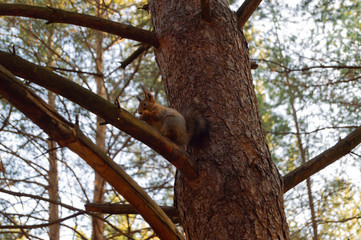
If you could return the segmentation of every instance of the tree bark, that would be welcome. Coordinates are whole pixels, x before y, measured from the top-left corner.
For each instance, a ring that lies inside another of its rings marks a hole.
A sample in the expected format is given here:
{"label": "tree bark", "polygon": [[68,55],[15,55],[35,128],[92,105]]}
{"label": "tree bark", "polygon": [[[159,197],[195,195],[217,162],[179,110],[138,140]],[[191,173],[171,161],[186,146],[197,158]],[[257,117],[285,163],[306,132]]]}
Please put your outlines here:
{"label": "tree bark", "polygon": [[200,0],[177,1],[153,0],[149,3],[154,29],[161,45],[156,51],[156,58],[159,65],[170,105],[176,109],[193,104],[201,111],[210,123],[209,137],[201,147],[188,148],[188,152],[198,163],[200,177],[195,181],[189,181],[179,173],[176,180],[175,193],[176,197],[175,201],[187,239],[289,239],[288,228],[283,207],[283,191],[281,177],[270,156],[260,118],[250,70],[250,60],[246,41],[235,16],[228,6],[228,1],[213,1],[211,6],[212,18],[210,22],[202,20]]}

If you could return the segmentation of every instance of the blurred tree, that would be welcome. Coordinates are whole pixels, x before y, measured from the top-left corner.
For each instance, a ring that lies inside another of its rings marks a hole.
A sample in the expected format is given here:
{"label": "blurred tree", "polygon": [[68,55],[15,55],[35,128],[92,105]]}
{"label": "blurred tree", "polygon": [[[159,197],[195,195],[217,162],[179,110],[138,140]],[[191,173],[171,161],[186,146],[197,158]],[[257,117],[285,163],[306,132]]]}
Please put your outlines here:
{"label": "blurred tree", "polygon": [[[257,13],[249,23],[261,33],[253,35],[255,39],[250,43],[263,42],[254,46],[254,56],[262,63],[255,73],[256,85],[260,86],[263,100],[259,101],[261,112],[265,108],[268,113],[262,115],[265,128],[268,133],[267,138],[273,158],[276,162],[279,169],[285,173],[294,169],[304,161],[308,160],[336,142],[360,124],[359,109],[356,107],[360,101],[357,86],[360,82],[360,60],[358,52],[360,47],[360,34],[352,34],[360,28],[358,16],[360,10],[358,1],[331,2],[327,1],[301,1],[290,4],[272,1],[262,5]],[[348,213],[338,221],[323,221],[331,212],[340,210],[334,207],[332,201],[343,202],[349,206],[354,206],[360,197],[357,177],[347,174],[358,162],[352,162],[352,155],[341,161],[333,168],[329,168],[307,181],[307,187],[299,186],[285,196],[287,213],[292,239],[332,239],[337,237],[334,233],[339,232],[338,238],[352,238],[359,236],[358,225],[359,210],[348,208]],[[335,178],[349,186],[330,184]],[[354,195],[350,199],[337,197],[344,196],[344,191]],[[332,192],[331,198],[322,197],[323,191]],[[344,225],[349,230],[342,230],[342,219],[348,219]],[[279,14],[279,9],[288,9],[283,14]],[[359,150],[355,149],[356,157]],[[312,188],[310,184],[315,181]]]}

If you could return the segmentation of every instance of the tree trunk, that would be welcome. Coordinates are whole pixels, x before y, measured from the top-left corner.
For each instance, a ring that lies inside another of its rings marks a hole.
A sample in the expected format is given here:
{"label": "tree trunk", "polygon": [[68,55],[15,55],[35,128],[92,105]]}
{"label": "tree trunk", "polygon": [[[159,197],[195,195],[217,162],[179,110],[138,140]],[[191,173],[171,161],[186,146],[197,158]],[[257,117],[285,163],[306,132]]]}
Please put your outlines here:
{"label": "tree trunk", "polygon": [[[94,78],[96,78],[97,92],[98,95],[104,98],[106,97],[106,92],[105,90],[103,72],[104,72],[103,53],[103,46],[102,48],[103,40],[103,33],[97,32],[95,43],[96,53],[96,70],[99,75]],[[94,190],[94,203],[104,203],[105,197],[105,181],[103,177],[95,171]],[[92,227],[93,231],[92,238],[94,240],[99,240],[104,239],[104,223],[103,219],[105,214],[97,213],[98,218],[93,217],[92,222]],[[105,150],[105,144],[106,126],[100,124],[104,122],[103,118],[97,117],[96,134],[96,144],[104,150]],[[102,1],[99,1],[97,7],[97,16],[101,17],[101,13]]]}
{"label": "tree trunk", "polygon": [[[49,163],[48,182],[49,190],[48,188],[49,200],[59,201],[58,184],[58,180],[57,159],[56,142],[48,139],[49,159]],[[60,235],[60,223],[56,223],[49,226],[49,240],[59,240]],[[50,203],[49,206],[49,222],[52,222],[58,220],[59,214],[58,204]],[[48,101],[49,105],[55,108],[55,94],[49,91],[48,94]]]}
{"label": "tree trunk", "polygon": [[200,178],[195,181],[188,181],[180,173],[176,180],[175,193],[176,197],[175,201],[187,239],[195,240],[216,239],[289,239],[288,228],[283,207],[283,193],[281,177],[270,156],[260,118],[250,70],[250,62],[247,44],[243,34],[237,23],[234,13],[228,8],[228,0],[211,1],[212,22],[202,20],[201,1],[197,0],[179,1],[153,0],[149,2],[154,29],[161,45],[156,51],[156,58],[160,68],[169,102],[171,106],[179,109],[183,106],[194,104],[204,115],[210,123],[209,139],[199,148],[189,148],[188,152],[199,163]]}

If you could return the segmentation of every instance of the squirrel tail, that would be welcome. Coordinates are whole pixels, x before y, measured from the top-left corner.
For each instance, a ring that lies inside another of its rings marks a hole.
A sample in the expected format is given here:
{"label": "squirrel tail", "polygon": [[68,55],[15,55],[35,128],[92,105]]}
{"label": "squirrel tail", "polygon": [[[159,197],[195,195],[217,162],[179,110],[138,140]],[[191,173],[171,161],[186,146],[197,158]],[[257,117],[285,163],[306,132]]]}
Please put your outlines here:
{"label": "squirrel tail", "polygon": [[204,138],[208,136],[209,127],[209,123],[208,122],[200,112],[193,106],[187,106],[189,107],[182,108],[180,112],[184,117],[186,121],[187,126],[188,140],[189,138],[188,145],[194,146],[197,145],[200,145],[204,139]]}

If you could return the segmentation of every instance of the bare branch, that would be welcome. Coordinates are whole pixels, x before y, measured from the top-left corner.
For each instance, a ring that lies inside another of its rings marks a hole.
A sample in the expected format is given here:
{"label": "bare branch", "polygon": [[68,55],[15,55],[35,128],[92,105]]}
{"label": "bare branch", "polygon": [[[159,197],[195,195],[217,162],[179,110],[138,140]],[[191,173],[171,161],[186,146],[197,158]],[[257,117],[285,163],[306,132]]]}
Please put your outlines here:
{"label": "bare branch", "polygon": [[[29,198],[36,199],[47,202],[51,203],[56,204],[63,207],[73,211],[77,211],[79,214],[83,214],[86,213],[86,214],[96,218],[100,218],[98,216],[90,212],[85,211],[82,209],[76,208],[70,205],[62,203],[62,202],[46,198],[40,196],[27,193],[20,192],[16,192],[0,188],[0,192],[11,195],[19,197],[25,197]],[[111,227],[116,231],[126,236],[126,235],[124,232],[120,231],[120,229],[113,225],[107,220],[102,218],[103,222],[104,221]],[[81,234],[75,230],[71,228],[74,231],[81,236]],[[67,227],[67,225],[62,224],[62,225]]]}
{"label": "bare branch", "polygon": [[76,208],[70,205],[62,203],[62,202],[46,198],[36,195],[20,192],[16,192],[0,188],[0,192],[11,195],[19,197],[26,197],[36,199],[43,201],[45,201],[51,203],[56,204],[63,207],[73,211],[76,211],[81,212],[85,210],[77,208]]}
{"label": "bare branch", "polygon": [[338,142],[337,144],[325,151],[301,166],[287,174],[283,177],[284,185],[284,193],[291,189],[304,180],[323,169],[337,160],[349,153],[359,144],[361,143],[361,127],[358,127],[346,137]]}
{"label": "bare branch", "polygon": [[257,62],[253,61],[251,61],[251,69],[257,69],[259,65],[258,66]]}
{"label": "bare branch", "polygon": [[279,73],[287,73],[297,71],[303,72],[312,70],[317,69],[315,70],[322,69],[337,69],[337,70],[341,69],[345,69],[356,70],[361,69],[361,66],[359,65],[321,65],[309,66],[301,68],[296,68],[294,69],[284,65],[278,62],[272,61],[265,59],[259,59],[259,61],[261,61],[279,66],[279,67],[284,69],[284,71],[276,71]]}
{"label": "bare branch", "polygon": [[154,33],[149,31],[134,27],[130,25],[119,23],[112,21],[89,15],[77,13],[66,11],[59,9],[47,7],[40,7],[28,5],[20,4],[0,4],[0,16],[20,16],[48,20],[48,23],[66,23],[89,28],[113,34],[121,37],[130,39],[152,45],[153,46],[158,47],[159,43],[157,38]]}
{"label": "bare branch", "polygon": [[109,123],[149,146],[165,158],[185,175],[189,179],[194,181],[198,176],[196,163],[191,159],[187,153],[167,138],[163,136],[160,132],[141,121],[137,119],[124,109],[119,109],[116,105],[112,104],[101,97],[73,82],[45,68],[29,62],[17,56],[0,51],[0,63],[14,74],[37,84],[55,93],[59,94],[99,116]]}
{"label": "bare branch", "polygon": [[237,16],[240,27],[243,27],[253,13],[256,9],[262,0],[245,0],[239,9],[237,10],[236,15]]}
{"label": "bare branch", "polygon": [[[114,214],[139,214],[139,213],[132,205],[128,204],[115,204],[111,203],[107,204],[97,203],[87,203],[84,208],[88,211],[103,213]],[[174,223],[179,223],[180,220],[177,211],[175,207],[169,206],[160,206],[161,208],[168,216]]]}
{"label": "bare branch", "polygon": [[60,223],[69,219],[77,217],[77,216],[86,213],[84,212],[77,212],[79,213],[75,213],[64,218],[58,219],[57,220],[42,224],[28,225],[0,225],[0,229],[31,229],[48,227],[48,226]]}
{"label": "bare branch", "polygon": [[359,216],[355,216],[351,217],[338,220],[320,220],[318,221],[320,225],[321,224],[336,223],[343,223],[354,220],[361,219],[361,215],[357,215]]}
{"label": "bare branch", "polygon": [[121,68],[125,69],[130,63],[131,63],[144,52],[148,50],[151,46],[149,45],[143,45],[141,46],[126,59],[121,63]]}
{"label": "bare branch", "polygon": [[205,21],[210,22],[211,22],[212,17],[211,10],[211,0],[201,0],[202,17]]}
{"label": "bare branch", "polygon": [[51,107],[12,75],[10,72],[0,65],[0,94],[41,128],[55,141],[62,147],[67,147],[83,159],[97,172],[105,179],[128,201],[140,212],[143,217],[151,226],[158,236],[162,239],[183,239],[183,237],[178,231],[175,226],[167,216],[160,208],[134,180],[117,164],[110,159],[101,148],[95,144],[80,131],[78,127],[68,122]]}

